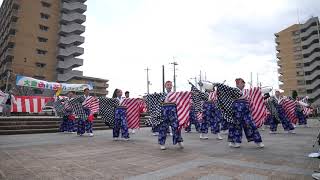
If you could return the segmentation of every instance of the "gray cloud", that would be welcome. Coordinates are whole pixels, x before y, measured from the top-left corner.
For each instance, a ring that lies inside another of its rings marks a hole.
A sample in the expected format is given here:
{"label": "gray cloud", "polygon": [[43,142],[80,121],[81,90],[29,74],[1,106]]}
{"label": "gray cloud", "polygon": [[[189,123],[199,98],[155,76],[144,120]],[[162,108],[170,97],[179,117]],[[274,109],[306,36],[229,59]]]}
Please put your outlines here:
{"label": "gray cloud", "polygon": [[234,16],[226,16],[216,23],[209,26],[213,37],[215,37],[212,43],[218,44],[215,46],[222,46],[228,49],[231,53],[223,56],[231,61],[251,54],[259,56],[272,55],[275,60],[275,52],[274,33],[278,32],[283,29],[295,23],[298,23],[298,8],[299,10],[299,16],[300,22],[303,22],[312,16],[318,16],[320,12],[320,1],[315,0],[299,1],[293,0],[295,1],[288,1],[285,8],[281,8],[268,16],[246,17],[246,18]]}

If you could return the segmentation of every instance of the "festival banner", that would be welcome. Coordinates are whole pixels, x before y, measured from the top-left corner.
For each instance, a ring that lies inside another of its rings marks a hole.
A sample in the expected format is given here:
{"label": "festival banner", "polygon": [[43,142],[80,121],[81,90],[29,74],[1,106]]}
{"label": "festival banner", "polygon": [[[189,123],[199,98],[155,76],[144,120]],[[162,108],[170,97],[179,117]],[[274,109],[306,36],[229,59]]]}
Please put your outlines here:
{"label": "festival banner", "polygon": [[16,85],[18,86],[22,86],[34,88],[43,89],[49,89],[54,91],[58,91],[61,88],[63,92],[72,91],[82,91],[86,88],[90,88],[88,89],[91,90],[94,88],[91,85],[87,84],[72,84],[53,82],[49,82],[29,77],[17,75],[16,78]]}

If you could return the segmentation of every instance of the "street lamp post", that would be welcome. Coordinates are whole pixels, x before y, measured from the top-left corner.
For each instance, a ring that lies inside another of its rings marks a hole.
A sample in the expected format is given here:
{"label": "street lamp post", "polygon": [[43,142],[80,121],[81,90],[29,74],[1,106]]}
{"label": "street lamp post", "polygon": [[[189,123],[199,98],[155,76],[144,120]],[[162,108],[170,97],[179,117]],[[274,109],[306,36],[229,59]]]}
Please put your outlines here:
{"label": "street lamp post", "polygon": [[[179,64],[175,61],[169,64],[172,64],[174,69],[173,68],[174,73],[173,71],[174,75],[173,73],[174,88],[174,92],[176,92],[176,66]],[[172,58],[175,59],[175,57]]]}
{"label": "street lamp post", "polygon": [[149,87],[150,83],[149,78],[149,73],[150,69],[148,67],[145,69],[147,73],[147,94],[149,94]]}

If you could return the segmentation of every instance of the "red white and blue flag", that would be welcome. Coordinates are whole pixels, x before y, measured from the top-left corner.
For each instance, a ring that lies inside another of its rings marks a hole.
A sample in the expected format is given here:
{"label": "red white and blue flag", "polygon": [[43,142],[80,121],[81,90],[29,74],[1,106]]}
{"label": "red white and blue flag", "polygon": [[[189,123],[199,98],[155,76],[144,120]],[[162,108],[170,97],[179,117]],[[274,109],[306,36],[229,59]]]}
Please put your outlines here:
{"label": "red white and blue flag", "polygon": [[168,94],[166,98],[166,102],[175,103],[177,108],[177,114],[179,122],[179,130],[184,127],[186,127],[188,126],[190,122],[189,120],[191,105],[191,98],[192,92],[188,92],[186,91],[184,92],[173,92]]}
{"label": "red white and blue flag", "polygon": [[138,98],[127,98],[122,101],[121,105],[127,107],[126,116],[129,130],[130,129],[136,129],[140,128],[140,117],[141,113],[146,112],[146,105],[144,101],[142,99]]}
{"label": "red white and blue flag", "polygon": [[83,103],[82,102],[83,107],[89,108],[90,110],[90,114],[92,114],[90,115],[95,114],[99,112],[99,102],[98,98],[97,98],[93,96],[88,96],[90,97],[87,97]]}
{"label": "red white and blue flag", "polygon": [[298,122],[298,118],[297,118],[295,113],[297,102],[295,100],[288,98],[290,97],[285,97],[280,100],[280,104],[281,104],[284,110],[286,115],[292,123],[296,124]]}
{"label": "red white and blue flag", "polygon": [[250,109],[252,116],[253,119],[257,127],[261,127],[264,123],[268,114],[268,111],[266,107],[262,92],[260,87],[253,87],[255,88],[246,89],[244,90],[244,94],[247,98],[249,101]]}

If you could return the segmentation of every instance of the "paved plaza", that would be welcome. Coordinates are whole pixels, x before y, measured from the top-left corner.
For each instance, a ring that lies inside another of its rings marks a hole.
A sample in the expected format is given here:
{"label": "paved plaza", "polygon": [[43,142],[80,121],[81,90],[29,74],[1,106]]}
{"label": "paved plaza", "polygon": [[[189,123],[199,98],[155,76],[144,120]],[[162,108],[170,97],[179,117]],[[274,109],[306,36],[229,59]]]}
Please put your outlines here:
{"label": "paved plaza", "polygon": [[255,144],[244,142],[240,149],[229,148],[224,134],[224,140],[220,141],[216,140],[214,135],[210,135],[208,140],[199,140],[198,133],[183,133],[185,149],[180,149],[172,144],[171,136],[167,140],[167,150],[161,151],[157,143],[157,137],[152,136],[149,128],[144,128],[132,135],[130,141],[112,141],[112,130],[95,131],[95,137],[79,137],[73,134],[64,134],[58,133],[0,136],[0,179],[21,179],[25,180],[44,179],[124,179],[128,180],[161,179],[186,179],[205,180],[209,179],[226,180],[232,179],[247,180],[288,179],[311,179],[313,171],[318,170],[319,160],[306,157],[310,152],[314,152],[318,149],[312,147],[320,126],[319,120],[309,120],[311,128],[296,128],[297,134],[286,134],[281,127],[278,134],[269,134],[267,130],[261,132],[265,146],[264,150],[256,148]]}

